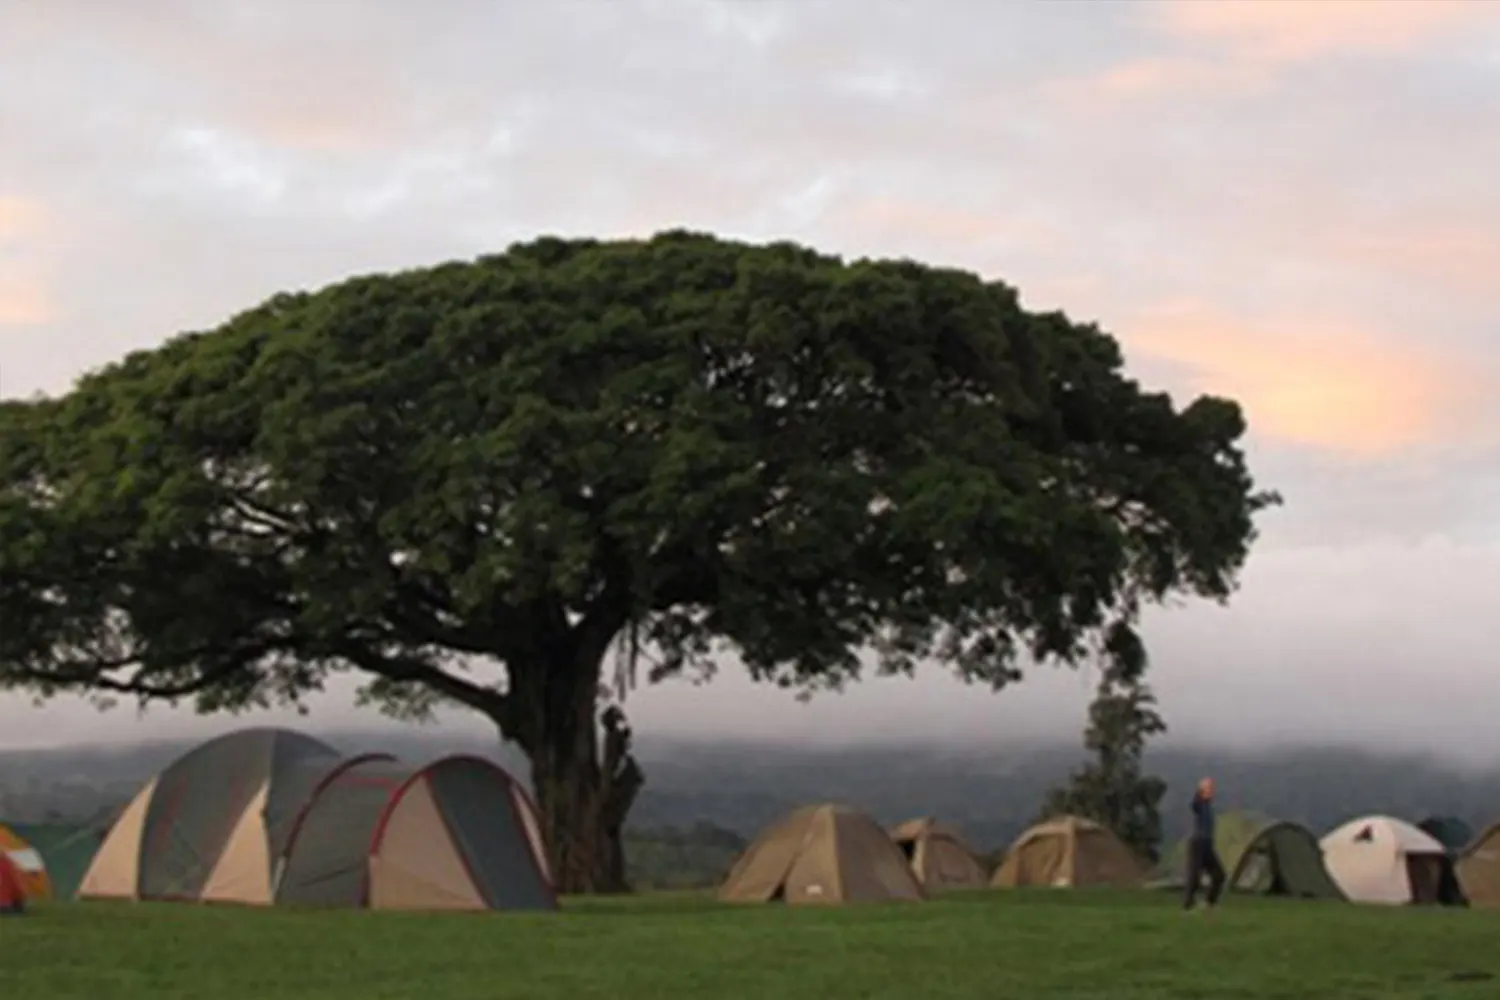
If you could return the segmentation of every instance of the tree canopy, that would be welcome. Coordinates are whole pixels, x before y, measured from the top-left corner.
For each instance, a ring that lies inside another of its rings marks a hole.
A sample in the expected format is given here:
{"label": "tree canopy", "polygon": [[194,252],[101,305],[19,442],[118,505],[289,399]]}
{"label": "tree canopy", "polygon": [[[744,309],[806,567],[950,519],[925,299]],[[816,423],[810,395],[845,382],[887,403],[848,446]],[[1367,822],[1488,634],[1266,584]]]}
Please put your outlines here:
{"label": "tree canopy", "polygon": [[1255,513],[1275,498],[1256,490],[1239,444],[1246,423],[1232,400],[1202,397],[1181,408],[1127,376],[1118,342],[1094,326],[1022,309],[1015,289],[965,272],[894,260],[848,262],[788,243],[759,246],[673,231],[646,240],[537,239],[473,261],[348,280],[318,291],[277,295],[210,331],[185,334],[84,377],[67,395],[0,408],[0,683],[46,695],[69,688],[161,699],[190,698],[205,712],[296,700],[339,671],[364,674],[369,697],[398,712],[454,701],[484,714],[532,754],[553,865],[566,888],[599,885],[597,833],[629,809],[609,788],[629,768],[599,759],[599,686],[645,663],[650,678],[707,674],[731,651],[757,679],[800,690],[832,689],[861,674],[863,653],[883,672],[912,672],[922,660],[941,660],[963,678],[1000,688],[1029,660],[1078,661],[1110,627],[1174,593],[1226,599],[1253,540]]}

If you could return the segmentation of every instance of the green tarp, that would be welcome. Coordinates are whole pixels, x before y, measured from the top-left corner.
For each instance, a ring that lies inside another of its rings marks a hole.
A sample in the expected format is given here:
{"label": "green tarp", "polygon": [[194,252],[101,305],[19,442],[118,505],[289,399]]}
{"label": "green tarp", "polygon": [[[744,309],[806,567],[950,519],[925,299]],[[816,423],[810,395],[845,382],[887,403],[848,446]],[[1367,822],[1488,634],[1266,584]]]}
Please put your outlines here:
{"label": "green tarp", "polygon": [[53,899],[68,900],[73,898],[107,831],[94,824],[68,823],[35,823],[7,822],[6,824],[15,834],[24,839],[40,854],[46,866],[53,889]]}
{"label": "green tarp", "polygon": [[[1317,838],[1306,828],[1294,823],[1275,820],[1252,812],[1239,811],[1219,814],[1215,828],[1216,848],[1228,876],[1228,886],[1232,891],[1303,898],[1342,900],[1344,896],[1327,871]],[[1152,884],[1162,887],[1182,887],[1186,846],[1185,839],[1170,851],[1157,872]]]}
{"label": "green tarp", "polygon": [[1475,837],[1471,826],[1460,818],[1453,816],[1429,816],[1418,824],[1419,828],[1439,841],[1444,847],[1447,853],[1439,883],[1439,899],[1447,905],[1467,905],[1468,901],[1456,873],[1456,860]]}
{"label": "green tarp", "polygon": [[1463,850],[1474,839],[1474,831],[1464,820],[1453,816],[1430,816],[1417,824],[1419,828],[1439,841],[1450,853],[1455,855]]}

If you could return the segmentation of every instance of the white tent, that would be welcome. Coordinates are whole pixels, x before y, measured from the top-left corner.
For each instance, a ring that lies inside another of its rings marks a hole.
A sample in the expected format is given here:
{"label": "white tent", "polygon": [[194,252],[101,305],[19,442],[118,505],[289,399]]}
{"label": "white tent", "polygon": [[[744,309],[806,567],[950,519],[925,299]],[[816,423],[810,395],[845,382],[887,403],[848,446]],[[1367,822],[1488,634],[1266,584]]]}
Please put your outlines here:
{"label": "white tent", "polygon": [[1347,822],[1327,834],[1320,842],[1326,867],[1342,891],[1352,902],[1391,905],[1439,902],[1441,881],[1447,853],[1441,843],[1412,824],[1388,816],[1368,816]]}

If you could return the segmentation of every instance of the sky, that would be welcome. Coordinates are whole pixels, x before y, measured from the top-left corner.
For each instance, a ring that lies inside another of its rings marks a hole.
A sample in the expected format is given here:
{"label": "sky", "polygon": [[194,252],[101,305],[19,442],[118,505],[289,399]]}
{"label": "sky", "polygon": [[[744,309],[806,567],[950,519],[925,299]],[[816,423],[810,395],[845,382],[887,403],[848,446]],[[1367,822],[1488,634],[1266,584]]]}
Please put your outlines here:
{"label": "sky", "polygon": [[[475,256],[542,234],[636,236],[678,226],[756,240],[790,238],[848,256],[908,256],[971,269],[1019,287],[1025,304],[1098,323],[1121,339],[1133,374],[1174,394],[1229,393],[1246,406],[1253,470],[1287,502],[1262,520],[1263,536],[1229,607],[1189,603],[1147,617],[1155,685],[1174,738],[1257,746],[1279,741],[1361,743],[1472,757],[1500,752],[1500,679],[1488,617],[1500,592],[1500,116],[1500,5],[1482,0],[1184,0],[1177,2],[742,0],[738,2],[283,0],[0,0],[0,396],[64,391],[80,373],[185,330],[205,329],[281,290],[318,287],[346,276]],[[1043,666],[1018,687],[992,694],[930,671],[917,680],[877,681],[804,705],[726,674],[708,688],[676,683],[634,693],[628,705],[638,730],[663,735],[735,734],[809,743],[865,738],[978,739],[1073,733],[1082,722],[1092,678]],[[146,715],[0,696],[0,747],[219,732],[237,722],[154,709]],[[342,726],[365,720],[343,689],[316,703],[304,726]],[[483,732],[482,722],[453,714],[442,725]]]}

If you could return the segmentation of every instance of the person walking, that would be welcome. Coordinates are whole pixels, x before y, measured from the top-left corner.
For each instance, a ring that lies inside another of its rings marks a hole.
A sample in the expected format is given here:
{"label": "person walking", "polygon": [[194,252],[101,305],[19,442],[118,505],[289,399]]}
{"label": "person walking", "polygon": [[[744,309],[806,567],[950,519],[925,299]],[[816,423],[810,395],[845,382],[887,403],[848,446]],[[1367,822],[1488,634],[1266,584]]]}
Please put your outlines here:
{"label": "person walking", "polygon": [[1226,875],[1215,845],[1215,821],[1214,806],[1215,784],[1212,778],[1206,776],[1200,780],[1191,803],[1192,827],[1187,846],[1184,909],[1191,910],[1195,905],[1202,880],[1205,876],[1210,880],[1205,902],[1208,908],[1216,906],[1224,886]]}

